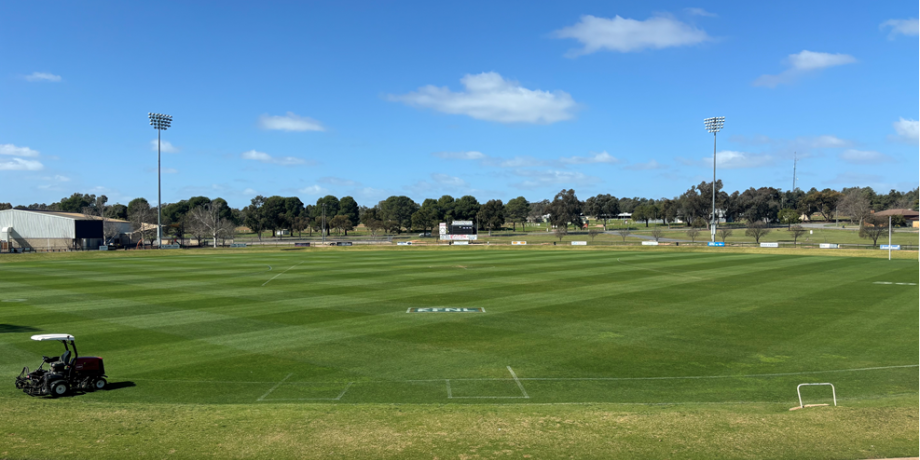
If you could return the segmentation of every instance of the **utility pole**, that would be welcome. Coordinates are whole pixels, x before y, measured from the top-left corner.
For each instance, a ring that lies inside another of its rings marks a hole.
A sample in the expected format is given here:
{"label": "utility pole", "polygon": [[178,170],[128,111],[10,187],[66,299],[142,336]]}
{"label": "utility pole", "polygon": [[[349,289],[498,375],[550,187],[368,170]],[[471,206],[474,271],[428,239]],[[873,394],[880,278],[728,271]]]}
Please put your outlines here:
{"label": "utility pole", "polygon": [[322,242],[325,243],[326,232],[326,228],[325,211],[326,204],[324,201],[322,204],[323,213],[322,218]]}
{"label": "utility pole", "polygon": [[157,248],[159,249],[162,243],[162,236],[161,232],[162,228],[161,221],[162,208],[161,197],[161,148],[160,144],[161,140],[160,132],[166,130],[171,126],[172,116],[158,113],[148,113],[148,117],[150,121],[150,125],[154,127],[158,132],[157,147],[157,171],[158,193],[157,220]]}
{"label": "utility pole", "polygon": [[796,178],[797,158],[797,152],[794,152],[794,160],[793,181],[793,185],[792,190],[794,194],[794,192],[796,188]]}

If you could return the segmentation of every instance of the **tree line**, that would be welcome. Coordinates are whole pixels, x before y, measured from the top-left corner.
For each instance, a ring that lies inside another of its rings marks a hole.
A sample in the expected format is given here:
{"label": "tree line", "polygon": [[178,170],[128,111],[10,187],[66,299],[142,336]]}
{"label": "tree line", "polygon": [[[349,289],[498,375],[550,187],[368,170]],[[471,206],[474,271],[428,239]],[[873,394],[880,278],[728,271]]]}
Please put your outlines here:
{"label": "tree line", "polygon": [[[528,222],[548,221],[557,228],[583,228],[589,215],[603,222],[605,231],[609,221],[629,212],[634,222],[659,221],[668,225],[679,224],[695,228],[706,227],[711,216],[713,182],[702,182],[673,198],[616,197],[610,194],[599,194],[580,201],[573,189],[563,189],[551,199],[531,202],[521,196],[506,201],[494,199],[481,203],[473,196],[428,198],[419,203],[406,196],[391,196],[370,206],[361,205],[351,196],[338,197],[330,195],[320,198],[313,204],[305,204],[298,197],[256,196],[242,209],[231,208],[225,199],[199,196],[163,205],[162,220],[167,235],[178,238],[190,235],[197,238],[232,238],[235,227],[246,226],[261,238],[263,232],[270,231],[274,236],[278,231],[347,234],[361,224],[373,235],[411,231],[432,232],[440,222],[450,223],[455,220],[471,220],[481,232],[498,230],[509,224],[514,230]],[[841,189],[780,190],[771,186],[726,193],[721,180],[715,182],[716,206],[721,218],[730,221],[794,224],[804,215],[833,221],[839,214],[861,225],[876,211],[895,208],[917,209],[918,189],[902,192],[893,189],[886,194],[876,193],[871,187],[854,187]],[[57,202],[14,207],[20,209],[65,211],[131,221],[145,240],[155,237],[156,209],[143,198],[137,198],[124,205],[117,203],[109,206],[107,196],[76,193]],[[12,208],[11,203],[0,203],[0,210]]]}

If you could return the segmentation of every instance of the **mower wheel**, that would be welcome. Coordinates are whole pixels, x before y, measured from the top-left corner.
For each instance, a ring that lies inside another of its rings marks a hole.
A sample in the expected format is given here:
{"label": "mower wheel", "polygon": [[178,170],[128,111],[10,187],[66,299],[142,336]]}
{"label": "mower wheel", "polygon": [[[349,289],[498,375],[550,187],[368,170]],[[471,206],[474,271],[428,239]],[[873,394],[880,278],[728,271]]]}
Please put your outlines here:
{"label": "mower wheel", "polygon": [[68,384],[64,381],[54,381],[49,386],[49,392],[52,397],[56,397],[63,396],[67,394],[69,390]]}
{"label": "mower wheel", "polygon": [[93,389],[96,390],[104,390],[107,384],[107,380],[103,378],[99,378],[93,382]]}

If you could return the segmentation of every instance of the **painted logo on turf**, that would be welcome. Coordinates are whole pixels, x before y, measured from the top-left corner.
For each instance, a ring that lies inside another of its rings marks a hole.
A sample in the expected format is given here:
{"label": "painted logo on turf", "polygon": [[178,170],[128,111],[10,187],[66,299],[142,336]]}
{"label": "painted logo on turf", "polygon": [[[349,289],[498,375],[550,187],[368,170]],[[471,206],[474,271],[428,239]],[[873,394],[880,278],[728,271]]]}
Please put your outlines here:
{"label": "painted logo on turf", "polygon": [[485,312],[484,308],[476,307],[469,308],[465,307],[412,307],[407,310],[407,313],[414,313],[437,312],[452,312],[465,313],[476,312],[483,313]]}

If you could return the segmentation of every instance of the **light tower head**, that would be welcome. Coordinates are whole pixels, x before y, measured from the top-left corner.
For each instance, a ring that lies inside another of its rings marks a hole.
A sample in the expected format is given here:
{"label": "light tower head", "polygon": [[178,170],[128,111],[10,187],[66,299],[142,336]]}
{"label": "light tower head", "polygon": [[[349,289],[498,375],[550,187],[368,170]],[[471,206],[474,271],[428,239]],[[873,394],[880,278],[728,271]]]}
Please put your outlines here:
{"label": "light tower head", "polygon": [[704,119],[704,124],[706,128],[707,132],[713,133],[717,133],[722,129],[724,125],[725,117],[712,117]]}
{"label": "light tower head", "polygon": [[155,113],[147,113],[150,121],[150,125],[154,127],[154,129],[161,130],[167,130],[171,126],[172,116],[170,115]]}

